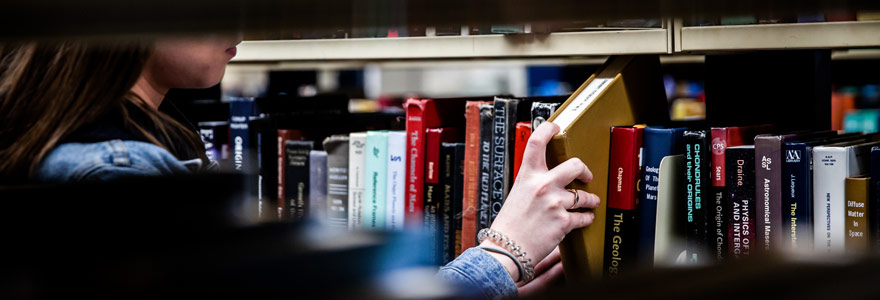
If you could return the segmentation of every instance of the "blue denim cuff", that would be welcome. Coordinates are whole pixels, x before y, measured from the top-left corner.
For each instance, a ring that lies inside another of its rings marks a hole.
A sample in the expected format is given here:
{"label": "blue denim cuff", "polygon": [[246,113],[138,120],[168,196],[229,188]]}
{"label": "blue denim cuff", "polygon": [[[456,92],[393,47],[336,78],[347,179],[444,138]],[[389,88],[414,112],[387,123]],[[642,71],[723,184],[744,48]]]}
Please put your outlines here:
{"label": "blue denim cuff", "polygon": [[445,266],[440,268],[438,276],[451,282],[460,284],[472,291],[476,290],[481,299],[495,299],[516,297],[518,294],[516,285],[502,264],[484,250],[476,248],[471,248],[463,253],[457,258]]}

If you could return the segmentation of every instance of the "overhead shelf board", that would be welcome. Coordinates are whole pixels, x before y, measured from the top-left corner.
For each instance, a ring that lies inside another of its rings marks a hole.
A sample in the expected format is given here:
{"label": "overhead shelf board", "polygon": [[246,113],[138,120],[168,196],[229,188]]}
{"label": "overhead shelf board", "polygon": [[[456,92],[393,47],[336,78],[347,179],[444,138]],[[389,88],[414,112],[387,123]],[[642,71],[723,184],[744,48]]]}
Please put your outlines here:
{"label": "overhead shelf board", "polygon": [[239,47],[238,55],[232,62],[310,61],[343,60],[439,59],[450,58],[536,57],[585,56],[624,54],[662,54],[669,53],[667,29],[640,29],[634,30],[576,32],[542,34],[490,35],[428,37],[303,40],[259,41],[245,41]]}
{"label": "overhead shelf board", "polygon": [[812,23],[747,25],[692,27],[680,27],[676,29],[680,32],[676,38],[679,45],[676,50],[684,52],[698,51],[753,50],[786,49],[838,48],[880,47],[880,21],[854,21],[852,22],[834,22]]}

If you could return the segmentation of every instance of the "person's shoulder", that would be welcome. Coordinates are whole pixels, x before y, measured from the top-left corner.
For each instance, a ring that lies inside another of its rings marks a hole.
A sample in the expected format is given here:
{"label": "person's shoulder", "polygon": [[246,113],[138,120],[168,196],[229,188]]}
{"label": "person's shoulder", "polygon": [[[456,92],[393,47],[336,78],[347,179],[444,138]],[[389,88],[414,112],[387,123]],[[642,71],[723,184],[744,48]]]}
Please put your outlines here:
{"label": "person's shoulder", "polygon": [[189,173],[189,170],[184,163],[177,160],[171,153],[160,147],[150,143],[126,140],[111,140],[97,143],[65,143],[54,148],[41,163],[35,174],[35,180],[42,182],[71,182],[106,181],[125,177],[140,176],[153,176]]}

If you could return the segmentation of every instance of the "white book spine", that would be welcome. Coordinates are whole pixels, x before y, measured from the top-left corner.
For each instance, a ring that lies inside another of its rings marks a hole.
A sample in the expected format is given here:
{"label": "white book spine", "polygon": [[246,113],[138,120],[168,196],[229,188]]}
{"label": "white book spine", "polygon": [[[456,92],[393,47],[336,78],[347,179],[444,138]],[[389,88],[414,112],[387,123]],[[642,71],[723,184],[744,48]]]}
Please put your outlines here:
{"label": "white book spine", "polygon": [[845,192],[845,178],[849,176],[847,147],[813,147],[813,206],[814,248],[817,253],[841,254],[845,252],[844,244],[845,238],[845,204],[844,200]]}
{"label": "white book spine", "polygon": [[355,230],[363,228],[362,207],[364,199],[365,177],[365,157],[366,133],[359,132],[357,133],[351,133],[349,137],[349,192],[349,208],[348,212],[349,216],[349,221],[348,225],[349,229]]}
{"label": "white book spine", "polygon": [[405,174],[406,168],[405,164],[406,160],[406,131],[391,131],[388,136],[388,153],[389,157],[388,164],[387,191],[386,214],[387,228],[390,230],[403,230],[405,208]]}

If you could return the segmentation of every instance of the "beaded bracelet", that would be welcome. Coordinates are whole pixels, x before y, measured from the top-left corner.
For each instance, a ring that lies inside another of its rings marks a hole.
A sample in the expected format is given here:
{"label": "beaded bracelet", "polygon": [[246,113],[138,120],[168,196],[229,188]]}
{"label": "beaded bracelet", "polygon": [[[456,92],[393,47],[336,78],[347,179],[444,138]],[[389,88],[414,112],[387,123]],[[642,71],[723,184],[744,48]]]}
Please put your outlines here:
{"label": "beaded bracelet", "polygon": [[516,258],[514,261],[519,265],[523,265],[520,271],[520,280],[524,282],[530,282],[534,277],[534,266],[531,264],[532,260],[531,258],[526,258],[527,253],[513,241],[506,236],[497,231],[488,228],[484,228],[478,232],[478,243],[482,243],[487,238],[489,238],[499,245],[513,253]]}

